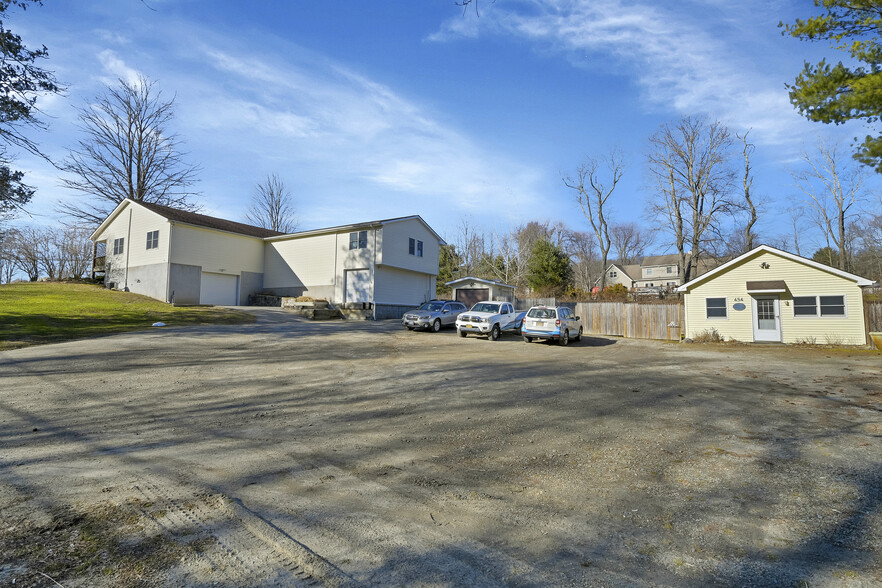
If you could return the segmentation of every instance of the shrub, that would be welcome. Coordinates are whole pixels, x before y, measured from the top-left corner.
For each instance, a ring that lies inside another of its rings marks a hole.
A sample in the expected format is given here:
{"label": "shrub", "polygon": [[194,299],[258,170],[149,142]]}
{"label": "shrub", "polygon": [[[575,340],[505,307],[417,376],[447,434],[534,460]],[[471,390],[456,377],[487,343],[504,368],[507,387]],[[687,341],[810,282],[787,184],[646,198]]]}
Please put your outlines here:
{"label": "shrub", "polygon": [[316,301],[313,297],[307,296],[299,296],[295,298],[295,302],[314,302]]}
{"label": "shrub", "polygon": [[697,334],[692,340],[696,343],[718,343],[724,341],[724,337],[714,328],[711,328]]}

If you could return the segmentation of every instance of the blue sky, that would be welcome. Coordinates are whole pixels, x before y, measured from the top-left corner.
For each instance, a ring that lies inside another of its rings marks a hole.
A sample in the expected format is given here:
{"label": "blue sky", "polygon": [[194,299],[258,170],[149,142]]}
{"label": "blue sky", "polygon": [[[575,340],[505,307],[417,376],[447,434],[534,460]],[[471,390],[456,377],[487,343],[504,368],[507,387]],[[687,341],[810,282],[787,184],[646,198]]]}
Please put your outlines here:
{"label": "blue sky", "polygon": [[[295,194],[300,228],[307,229],[419,213],[444,237],[454,241],[461,218],[488,231],[505,231],[529,220],[563,221],[574,229],[587,230],[587,223],[561,179],[585,158],[620,146],[630,165],[614,197],[614,221],[649,224],[642,216],[649,189],[644,164],[648,136],[661,125],[685,115],[708,115],[742,132],[748,128],[756,145],[754,190],[770,201],[759,231],[768,238],[789,231],[785,212],[795,191],[789,172],[800,153],[822,134],[849,138],[867,133],[859,123],[835,127],[805,122],[789,104],[785,87],[807,61],[834,54],[828,47],[782,37],[776,25],[811,11],[810,2],[763,0],[626,1],[608,0],[480,0],[480,18],[447,0],[286,2],[245,3],[216,0],[47,0],[44,6],[14,13],[8,24],[32,45],[45,44],[51,53],[47,65],[68,88],[66,95],[40,101],[51,130],[34,135],[48,156],[60,160],[78,138],[76,110],[118,78],[132,79],[139,72],[158,82],[165,95],[177,97],[176,131],[184,139],[189,161],[200,166],[199,197],[205,213],[241,221],[255,183],[276,172]],[[59,186],[57,170],[23,154],[16,163],[39,190],[30,208],[34,222],[55,222],[57,205],[78,197]]]}

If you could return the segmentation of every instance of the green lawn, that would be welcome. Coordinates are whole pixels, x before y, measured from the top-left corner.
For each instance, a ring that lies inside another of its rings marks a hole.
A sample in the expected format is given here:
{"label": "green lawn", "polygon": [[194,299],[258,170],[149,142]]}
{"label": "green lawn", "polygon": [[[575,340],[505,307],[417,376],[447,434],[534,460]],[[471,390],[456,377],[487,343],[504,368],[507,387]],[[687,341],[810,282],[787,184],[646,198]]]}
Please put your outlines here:
{"label": "green lawn", "polygon": [[154,322],[163,322],[170,326],[209,324],[228,324],[253,322],[256,318],[249,313],[214,307],[175,307],[142,295],[108,290],[100,286],[85,284],[40,282],[0,285],[0,350],[10,349],[38,344],[85,338],[150,328]]}

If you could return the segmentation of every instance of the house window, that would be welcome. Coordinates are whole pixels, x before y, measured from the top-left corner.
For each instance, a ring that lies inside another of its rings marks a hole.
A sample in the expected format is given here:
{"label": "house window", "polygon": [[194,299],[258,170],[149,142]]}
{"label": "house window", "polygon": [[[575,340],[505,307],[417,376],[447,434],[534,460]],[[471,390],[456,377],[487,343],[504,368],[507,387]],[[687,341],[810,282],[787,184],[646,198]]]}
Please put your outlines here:
{"label": "house window", "polygon": [[817,316],[817,303],[815,295],[808,297],[793,297],[794,316]]}
{"label": "house window", "polygon": [[415,254],[415,239],[411,238],[409,240],[409,245],[408,252],[411,256]]}
{"label": "house window", "polygon": [[845,297],[840,295],[835,296],[813,296],[793,297],[794,316],[813,317],[846,317],[845,304]]}
{"label": "house window", "polygon": [[408,252],[410,255],[414,255],[418,257],[423,257],[423,242],[419,240],[415,240],[414,238],[409,238]]}
{"label": "house window", "polygon": [[367,248],[367,231],[366,231],[351,232],[349,235],[350,239],[349,248],[351,250]]}
{"label": "house window", "polygon": [[845,317],[845,296],[820,296],[820,313],[822,317],[830,316],[835,317]]}
{"label": "house window", "polygon": [[616,278],[617,276],[617,272],[615,271],[610,271],[609,273],[609,277],[612,278]]}
{"label": "house window", "polygon": [[727,308],[726,297],[721,298],[706,298],[706,318],[710,319],[713,318],[727,318]]}
{"label": "house window", "polygon": [[667,274],[672,274],[673,272],[673,268],[672,266],[668,266],[666,269]]}
{"label": "house window", "polygon": [[417,254],[416,252],[417,257],[422,257],[423,255],[423,242],[419,240],[417,242]]}
{"label": "house window", "polygon": [[647,269],[646,270],[646,275],[648,276],[652,275],[652,270],[653,269],[649,268]]}
{"label": "house window", "polygon": [[155,230],[147,233],[146,249],[153,249],[158,248],[159,230]]}
{"label": "house window", "polygon": [[116,255],[122,254],[124,251],[124,244],[125,238],[115,238],[114,241],[113,254]]}

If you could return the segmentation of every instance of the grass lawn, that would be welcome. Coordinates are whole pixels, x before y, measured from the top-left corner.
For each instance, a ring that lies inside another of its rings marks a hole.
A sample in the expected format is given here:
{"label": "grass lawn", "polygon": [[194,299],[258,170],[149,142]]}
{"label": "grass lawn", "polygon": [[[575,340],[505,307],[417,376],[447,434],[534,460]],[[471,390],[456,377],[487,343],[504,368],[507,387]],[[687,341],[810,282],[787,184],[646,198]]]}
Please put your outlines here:
{"label": "grass lawn", "polygon": [[170,326],[209,324],[253,323],[255,316],[239,311],[214,307],[175,307],[142,295],[108,290],[100,286],[85,284],[39,282],[0,285],[0,350],[12,349],[31,345],[92,337],[149,328],[155,322],[163,322]]}

